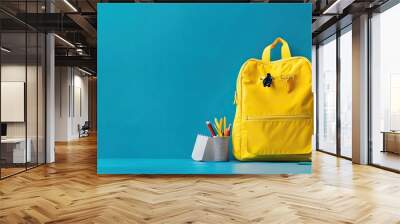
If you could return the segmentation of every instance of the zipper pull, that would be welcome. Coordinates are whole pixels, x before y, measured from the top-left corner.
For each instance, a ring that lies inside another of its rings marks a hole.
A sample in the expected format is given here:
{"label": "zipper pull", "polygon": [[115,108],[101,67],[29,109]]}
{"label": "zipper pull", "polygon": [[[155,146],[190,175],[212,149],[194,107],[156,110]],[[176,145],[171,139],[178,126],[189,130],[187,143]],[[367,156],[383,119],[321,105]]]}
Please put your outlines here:
{"label": "zipper pull", "polygon": [[281,80],[286,80],[286,84],[287,92],[290,93],[294,88],[294,76],[290,75],[281,75]]}
{"label": "zipper pull", "polygon": [[292,79],[288,79],[287,82],[287,88],[289,94],[294,88],[294,80]]}
{"label": "zipper pull", "polygon": [[272,83],[272,77],[270,73],[267,73],[266,77],[263,79],[263,86],[266,87],[271,87]]}

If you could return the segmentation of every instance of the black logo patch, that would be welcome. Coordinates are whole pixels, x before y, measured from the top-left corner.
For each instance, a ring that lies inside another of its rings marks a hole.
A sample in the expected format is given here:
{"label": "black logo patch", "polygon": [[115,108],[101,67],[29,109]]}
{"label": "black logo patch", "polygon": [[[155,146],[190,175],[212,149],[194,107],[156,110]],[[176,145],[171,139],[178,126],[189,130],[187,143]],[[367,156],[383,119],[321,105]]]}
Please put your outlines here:
{"label": "black logo patch", "polygon": [[266,87],[271,87],[273,79],[272,78],[272,77],[270,73],[267,73],[266,77],[264,78],[262,82],[263,82],[263,86]]}

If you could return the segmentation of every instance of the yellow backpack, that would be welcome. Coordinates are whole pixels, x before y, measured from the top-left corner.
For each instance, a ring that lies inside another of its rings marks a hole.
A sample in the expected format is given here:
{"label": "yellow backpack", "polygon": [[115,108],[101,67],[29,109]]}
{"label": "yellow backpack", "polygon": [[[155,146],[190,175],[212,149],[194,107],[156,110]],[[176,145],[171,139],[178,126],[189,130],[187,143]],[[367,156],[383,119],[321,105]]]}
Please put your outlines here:
{"label": "yellow backpack", "polygon": [[[311,161],[311,140],[313,132],[313,108],[312,75],[311,65],[308,59],[304,57],[292,57],[287,42],[281,38],[277,38],[273,43],[265,48],[262,56],[262,60],[250,59],[243,64],[238,75],[235,97],[236,109],[232,135],[233,147],[233,153],[236,159],[243,161]],[[281,51],[282,60],[270,61],[270,52],[278,42],[282,43]]]}

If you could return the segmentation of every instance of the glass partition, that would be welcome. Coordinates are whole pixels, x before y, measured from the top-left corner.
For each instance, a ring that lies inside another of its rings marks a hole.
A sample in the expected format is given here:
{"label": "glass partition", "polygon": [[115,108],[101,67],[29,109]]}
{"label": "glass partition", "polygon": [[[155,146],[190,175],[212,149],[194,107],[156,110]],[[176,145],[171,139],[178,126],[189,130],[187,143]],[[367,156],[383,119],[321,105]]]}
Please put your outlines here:
{"label": "glass partition", "polygon": [[333,36],[319,45],[317,53],[318,55],[318,116],[318,149],[324,151],[331,153],[336,153],[336,82],[336,75],[337,77],[336,68],[336,36]]}
{"label": "glass partition", "polygon": [[37,165],[38,155],[37,151],[38,149],[38,143],[37,139],[38,125],[37,126],[38,118],[37,120],[38,115],[37,111],[38,109],[37,105],[38,91],[37,85],[38,75],[38,47],[37,49],[38,41],[38,36],[36,32],[30,32],[30,30],[27,34],[27,79],[26,83],[27,93],[26,103],[27,123],[27,139],[28,149],[32,152],[30,153],[31,159],[27,164],[28,168],[33,167]]}
{"label": "glass partition", "polygon": [[348,158],[352,158],[352,34],[351,25],[342,31],[340,38],[340,98],[340,151],[341,155]]}
{"label": "glass partition", "polygon": [[2,166],[1,167],[1,174],[3,178],[25,170],[27,162],[31,162],[31,151],[29,145],[26,144],[26,97],[26,79],[27,69],[26,62],[27,58],[26,45],[26,32],[17,32],[13,33],[1,33],[1,45],[2,49],[1,56],[1,104],[0,108],[1,114],[1,146],[0,144]]}
{"label": "glass partition", "polygon": [[400,4],[399,4],[382,13],[374,15],[371,19],[371,27],[372,31],[371,44],[371,58],[372,62],[371,65],[372,69],[371,74],[371,122],[372,122],[370,131],[372,144],[371,155],[371,161],[373,164],[396,170],[400,170],[400,73],[400,66],[398,54],[400,51],[400,46],[398,43],[400,38],[400,34],[395,27],[398,27],[398,21],[400,21]]}
{"label": "glass partition", "polygon": [[[45,45],[46,43],[45,34],[27,24],[12,17],[12,14],[5,14],[0,11],[0,45],[1,49],[0,60],[0,91],[1,95],[0,100],[1,141],[0,148],[0,178],[4,178],[37,166],[37,165],[45,163],[45,62],[46,58]],[[15,10],[15,13],[44,13],[44,1],[1,1],[0,6]]]}
{"label": "glass partition", "polygon": [[39,165],[45,163],[46,156],[45,153],[45,114],[45,106],[46,106],[45,102],[46,96],[45,97],[46,92],[45,90],[46,86],[45,69],[46,61],[45,63],[46,58],[45,45],[46,43],[45,34],[41,33],[38,33],[38,63],[37,67],[38,71],[37,82],[37,103],[38,101],[37,110],[37,126],[38,130],[37,137],[38,156],[37,161]]}

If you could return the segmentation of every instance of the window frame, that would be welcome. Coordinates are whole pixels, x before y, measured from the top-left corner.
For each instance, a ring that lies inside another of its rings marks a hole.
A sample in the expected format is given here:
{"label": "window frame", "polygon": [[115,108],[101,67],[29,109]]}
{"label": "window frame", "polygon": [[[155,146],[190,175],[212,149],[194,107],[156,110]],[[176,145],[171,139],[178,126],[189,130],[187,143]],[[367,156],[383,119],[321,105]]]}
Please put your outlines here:
{"label": "window frame", "polygon": [[[316,45],[316,72],[315,70],[316,78],[316,116],[315,114],[316,122],[316,151],[322,152],[328,154],[348,160],[352,160],[353,158],[342,155],[341,144],[341,126],[340,109],[341,99],[340,94],[341,70],[340,59],[341,61],[340,54],[340,37],[348,32],[352,32],[352,23],[349,24],[342,28],[336,31],[337,32],[320,41]],[[320,78],[319,70],[320,64],[319,60],[320,60],[318,52],[321,43],[325,42],[336,41],[336,62],[335,60],[336,66],[336,151],[333,153],[323,149],[319,148],[319,129],[320,131],[319,122],[319,101],[318,103],[319,95],[319,76]]]}

